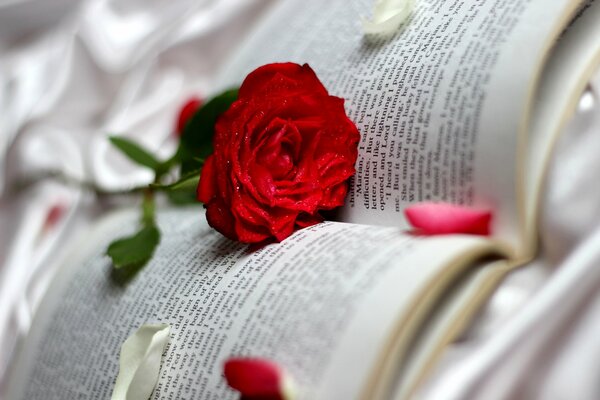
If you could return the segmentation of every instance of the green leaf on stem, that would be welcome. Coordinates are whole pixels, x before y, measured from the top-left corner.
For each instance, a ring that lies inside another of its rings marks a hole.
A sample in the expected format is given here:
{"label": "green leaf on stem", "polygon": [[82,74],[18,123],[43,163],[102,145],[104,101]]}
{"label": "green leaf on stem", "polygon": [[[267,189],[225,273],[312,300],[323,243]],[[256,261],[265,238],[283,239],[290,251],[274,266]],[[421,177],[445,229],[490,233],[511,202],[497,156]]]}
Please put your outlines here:
{"label": "green leaf on stem", "polygon": [[191,191],[195,193],[199,182],[199,176],[197,173],[185,178],[180,180],[172,185],[169,189],[172,191]]}
{"label": "green leaf on stem", "polygon": [[155,250],[160,241],[160,232],[155,222],[155,208],[154,193],[149,189],[144,192],[144,196],[142,206],[142,217],[141,219],[142,227],[138,232],[131,236],[119,239],[111,243],[107,250],[107,255],[112,258],[113,268],[113,278],[120,283],[124,283],[130,279],[145,266],[152,257]]}
{"label": "green leaf on stem", "polygon": [[195,170],[180,178],[178,181],[168,185],[153,184],[151,187],[158,190],[164,191],[172,204],[179,205],[200,204],[196,198],[196,191],[199,180],[200,170]]}
{"label": "green leaf on stem", "polygon": [[184,175],[177,181],[169,185],[151,184],[151,188],[160,190],[169,191],[191,191],[195,193],[199,180],[200,170],[194,170]]}
{"label": "green leaf on stem", "polygon": [[113,267],[113,275],[117,280],[122,281],[128,280],[136,274],[151,258],[160,240],[160,233],[155,224],[145,226],[134,235],[116,240],[110,244],[107,250],[107,255],[112,259]]}
{"label": "green leaf on stem", "polygon": [[171,204],[178,206],[195,205],[199,205],[203,204],[197,200],[195,190],[194,192],[186,191],[167,191],[166,194]]}
{"label": "green leaf on stem", "polygon": [[130,140],[122,137],[111,136],[109,139],[114,146],[116,147],[132,161],[140,165],[150,168],[158,173],[163,168],[162,163],[158,160],[150,153],[137,144]]}
{"label": "green leaf on stem", "polygon": [[183,175],[200,168],[202,164],[201,160],[206,159],[213,151],[213,139],[215,123],[220,115],[225,112],[238,97],[238,89],[230,89],[213,98],[198,110],[186,125],[181,137],[180,148],[178,152],[182,166],[181,171]]}

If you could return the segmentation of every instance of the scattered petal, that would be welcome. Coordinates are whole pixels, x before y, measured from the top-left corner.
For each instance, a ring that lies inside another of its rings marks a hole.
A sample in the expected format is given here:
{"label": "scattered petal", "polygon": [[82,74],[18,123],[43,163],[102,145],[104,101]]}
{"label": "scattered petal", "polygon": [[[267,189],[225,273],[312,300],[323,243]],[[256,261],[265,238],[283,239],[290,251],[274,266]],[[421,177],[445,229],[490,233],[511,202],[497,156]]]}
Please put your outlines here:
{"label": "scattered petal", "polygon": [[267,360],[255,358],[229,358],[224,365],[224,374],[230,387],[240,392],[243,399],[266,400],[290,400],[294,398],[294,386],[292,381],[277,364]]}
{"label": "scattered petal", "polygon": [[46,214],[40,229],[37,235],[36,242],[36,246],[40,245],[45,238],[53,231],[62,219],[68,209],[68,204],[63,200],[57,200],[54,204],[47,209]]}
{"label": "scattered petal", "polygon": [[177,136],[181,136],[185,127],[187,123],[196,112],[202,105],[202,100],[197,97],[192,97],[182,106],[179,112],[177,120],[176,128],[175,133],[176,131]]}
{"label": "scattered petal", "polygon": [[454,205],[446,203],[421,203],[408,207],[405,211],[406,219],[416,228],[426,234],[457,234],[459,233],[481,235],[489,235],[492,213],[488,210],[478,210],[467,207]]}
{"label": "scattered petal", "polygon": [[44,224],[44,230],[48,230],[55,226],[65,213],[66,209],[65,204],[61,203],[57,203],[51,207],[48,211]]}
{"label": "scattered petal", "polygon": [[58,201],[49,208],[46,214],[41,230],[40,234],[40,238],[48,234],[58,223],[62,218],[67,210],[67,206],[63,201]]}
{"label": "scattered petal", "polygon": [[373,17],[371,21],[363,20],[363,29],[366,34],[377,34],[390,35],[396,32],[404,22],[408,19],[414,8],[415,0],[376,0],[373,12]]}
{"label": "scattered petal", "polygon": [[158,380],[162,355],[169,338],[170,326],[166,324],[144,324],[122,344],[121,351],[119,373],[117,377],[111,400],[148,400],[151,395]]}

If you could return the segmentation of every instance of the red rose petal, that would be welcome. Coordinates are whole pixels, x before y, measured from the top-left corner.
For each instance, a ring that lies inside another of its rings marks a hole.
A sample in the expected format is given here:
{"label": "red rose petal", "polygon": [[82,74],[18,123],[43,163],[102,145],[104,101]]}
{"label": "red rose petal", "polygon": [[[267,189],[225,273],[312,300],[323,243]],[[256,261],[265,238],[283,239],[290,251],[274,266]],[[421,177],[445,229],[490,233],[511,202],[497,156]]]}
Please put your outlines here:
{"label": "red rose petal", "polygon": [[254,396],[246,396],[242,395],[239,400],[281,400],[281,396],[278,394],[272,394],[274,395]]}
{"label": "red rose petal", "polygon": [[234,228],[235,226],[235,220],[228,206],[219,199],[211,202],[211,206],[206,208],[206,216],[208,223],[226,237],[232,240],[239,240]]}
{"label": "red rose petal", "polygon": [[331,209],[337,207],[342,206],[346,197],[347,193],[348,185],[345,181],[341,183],[328,189],[324,190],[324,196],[321,202],[323,207],[327,209]]}
{"label": "red rose petal", "polygon": [[273,207],[273,197],[276,191],[276,187],[273,178],[272,171],[259,164],[256,164],[253,169],[249,171],[248,175],[250,176],[252,184],[256,190],[258,195],[260,195],[262,199],[264,199],[265,203],[269,204]]}
{"label": "red rose petal", "polygon": [[296,221],[296,225],[301,228],[305,228],[319,223],[323,221],[323,217],[319,214],[312,215],[307,213],[301,213],[298,217]]}
{"label": "red rose petal", "polygon": [[224,374],[229,386],[238,391],[242,394],[242,398],[263,399],[277,399],[282,400],[285,398],[283,384],[284,377],[282,372],[276,364],[266,360],[255,358],[231,358],[226,361],[224,365]]}
{"label": "red rose petal", "polygon": [[259,243],[268,239],[273,236],[270,232],[268,228],[262,225],[250,223],[246,220],[240,217],[238,217],[234,220],[234,224],[233,228],[236,235],[238,241],[242,243]]}
{"label": "red rose petal", "polygon": [[421,203],[408,207],[405,211],[406,217],[413,227],[417,228],[426,234],[457,234],[462,233],[466,234],[489,235],[490,231],[490,224],[492,217],[492,213],[487,210],[478,210],[466,207],[443,203]]}
{"label": "red rose petal", "polygon": [[203,203],[207,203],[215,196],[216,190],[216,176],[214,168],[214,156],[211,155],[207,157],[203,166],[199,182],[197,187],[196,196],[199,201]]}
{"label": "red rose petal", "polygon": [[243,82],[240,88],[238,99],[256,96],[258,92],[268,89],[272,96],[279,92],[286,92],[286,94],[294,88],[304,91],[309,90],[312,92],[324,95],[328,94],[326,90],[312,69],[308,64],[301,65],[293,63],[273,63],[259,67],[248,75]]}
{"label": "red rose petal", "polygon": [[193,97],[186,101],[180,109],[177,120],[175,131],[179,137],[182,133],[187,123],[195,113],[202,105],[202,100],[197,97]]}

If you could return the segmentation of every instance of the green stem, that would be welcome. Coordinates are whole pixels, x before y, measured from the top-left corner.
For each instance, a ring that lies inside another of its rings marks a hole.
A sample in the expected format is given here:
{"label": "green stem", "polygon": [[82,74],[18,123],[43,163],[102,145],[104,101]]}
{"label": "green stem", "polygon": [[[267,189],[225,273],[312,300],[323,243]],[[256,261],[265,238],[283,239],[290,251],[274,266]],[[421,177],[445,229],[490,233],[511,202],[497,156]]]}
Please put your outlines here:
{"label": "green stem", "polygon": [[157,182],[176,165],[180,162],[181,156],[184,151],[181,145],[179,145],[175,153],[168,159],[162,162],[158,169],[156,171],[156,178],[155,183],[159,183]]}
{"label": "green stem", "polygon": [[148,226],[155,225],[155,204],[154,193],[151,188],[147,188],[144,192],[142,207],[142,221],[143,225]]}

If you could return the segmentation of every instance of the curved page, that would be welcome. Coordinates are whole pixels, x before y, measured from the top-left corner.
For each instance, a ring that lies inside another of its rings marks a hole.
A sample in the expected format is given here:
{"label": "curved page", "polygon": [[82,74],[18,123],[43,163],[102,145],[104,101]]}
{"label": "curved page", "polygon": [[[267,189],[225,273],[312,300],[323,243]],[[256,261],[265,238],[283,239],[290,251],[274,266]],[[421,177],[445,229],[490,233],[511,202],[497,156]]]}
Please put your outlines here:
{"label": "curved page", "polygon": [[600,64],[600,0],[588,0],[569,29],[563,34],[553,50],[540,81],[539,89],[536,96],[537,100],[532,110],[530,126],[523,152],[527,154],[522,172],[527,215],[527,239],[526,250],[534,254],[537,235],[536,227],[543,182],[552,150],[559,136],[574,113],[585,87]]}
{"label": "curved page", "polygon": [[207,226],[200,209],[168,211],[159,216],[163,239],[152,261],[126,286],[118,286],[110,280],[110,262],[103,252],[110,240],[131,230],[138,217],[136,212],[116,213],[87,237],[79,252],[61,272],[51,288],[36,318],[11,379],[8,400],[24,399],[109,398],[118,370],[118,354],[122,342],[143,323],[165,323],[171,325],[171,338],[163,357],[159,381],[152,399],[235,399],[238,395],[226,387],[222,374],[222,362],[230,356],[258,356],[275,360],[293,376],[301,390],[301,399],[357,399],[372,380],[390,341],[410,340],[411,329],[403,329],[402,321],[418,324],[413,315],[418,310],[426,317],[422,304],[434,303],[439,293],[427,291],[454,276],[463,276],[472,266],[468,261],[493,251],[491,243],[482,238],[453,236],[429,238],[407,236],[397,229],[337,223],[324,223],[298,232],[283,242],[252,250],[227,240]]}

